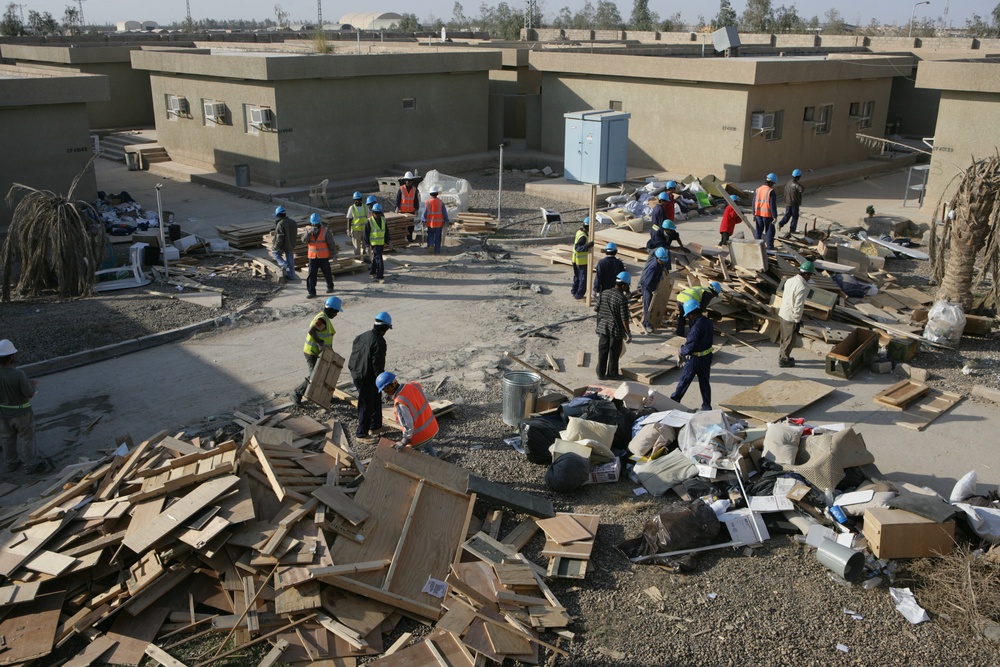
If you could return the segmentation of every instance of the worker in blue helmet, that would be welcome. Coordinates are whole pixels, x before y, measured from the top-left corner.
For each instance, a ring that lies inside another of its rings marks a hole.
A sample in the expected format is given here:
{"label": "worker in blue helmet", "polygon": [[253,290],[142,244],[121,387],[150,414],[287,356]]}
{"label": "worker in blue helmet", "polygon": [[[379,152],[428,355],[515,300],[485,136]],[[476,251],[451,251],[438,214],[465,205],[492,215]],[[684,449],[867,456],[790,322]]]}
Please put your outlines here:
{"label": "worker in blue helmet", "polygon": [[312,372],[322,353],[325,348],[332,348],[333,338],[336,332],[332,321],[343,309],[342,300],[336,296],[331,296],[326,299],[323,310],[312,318],[303,349],[309,372],[294,393],[294,402],[299,405],[309,385]]}
{"label": "worker in blue helmet", "polygon": [[685,335],[687,319],[684,310],[687,302],[692,301],[698,304],[702,311],[706,311],[709,305],[714,298],[722,293],[723,289],[720,283],[712,280],[707,287],[699,285],[694,285],[679,292],[676,298],[677,302],[678,316],[676,335],[681,336]]}
{"label": "worker in blue helmet", "polygon": [[725,246],[729,245],[730,239],[741,219],[741,217],[737,208],[739,197],[735,194],[729,196],[730,202],[725,208],[719,229],[720,233],[720,246]]}
{"label": "worker in blue helmet", "polygon": [[619,370],[619,359],[622,353],[623,342],[631,342],[630,321],[627,296],[632,279],[629,273],[622,271],[615,276],[615,282],[612,288],[604,290],[598,295],[596,308],[598,343],[598,354],[597,375],[599,380],[623,380]]}
{"label": "worker in blue helmet", "polygon": [[589,240],[589,227],[591,222],[589,216],[583,219],[580,227],[575,233],[571,258],[573,273],[573,279],[571,289],[572,296],[577,300],[585,299],[587,281],[586,274],[590,250],[594,246],[594,242]]}
{"label": "worker in blue helmet", "polygon": [[308,267],[308,273],[306,281],[307,298],[316,298],[318,273],[323,272],[327,287],[326,293],[331,294],[334,290],[334,284],[330,262],[330,258],[335,256],[337,252],[337,247],[330,229],[323,224],[320,215],[314,212],[309,219],[309,228],[302,233],[302,241],[307,244]]}
{"label": "worker in blue helmet", "polygon": [[[668,248],[671,242],[668,233],[668,228],[665,223],[669,222],[675,231],[674,223],[675,217],[676,182],[668,181],[664,190],[658,194],[655,202],[651,207],[650,220],[651,218],[650,238],[647,242],[647,249],[652,252],[659,247]],[[680,242],[678,236],[676,241]]]}
{"label": "worker in blue helmet", "polygon": [[596,265],[596,274],[593,289],[595,295],[614,286],[617,275],[626,269],[624,264],[617,256],[618,248],[616,244],[612,242],[608,242],[604,249],[605,257],[600,260]]}
{"label": "worker in blue helmet", "polygon": [[[640,276],[639,284],[642,296],[643,310],[643,328],[645,333],[652,333],[659,326],[663,314],[654,314],[665,311],[665,307],[660,309],[654,308],[656,304],[664,305],[668,302],[672,284],[669,274],[670,268],[670,252],[665,248],[660,247],[655,249],[647,261]],[[654,312],[653,322],[650,318],[650,312]]]}
{"label": "worker in blue helmet", "polygon": [[804,188],[800,183],[800,179],[802,172],[798,169],[794,169],[791,174],[792,178],[786,185],[784,192],[785,212],[778,224],[778,230],[782,229],[787,224],[789,224],[789,231],[781,238],[789,238],[796,234],[800,210]]}
{"label": "worker in blue helmet", "polygon": [[348,365],[354,385],[358,393],[356,437],[360,439],[369,439],[383,429],[382,416],[380,399],[376,381],[380,374],[384,373],[387,348],[385,333],[392,328],[392,319],[388,312],[383,311],[377,314],[371,329],[359,335],[354,339]]}
{"label": "worker in blue helmet", "polygon": [[274,215],[276,223],[270,250],[270,254],[281,270],[283,278],[287,280],[296,279],[296,273],[294,259],[294,253],[298,234],[296,221],[287,216],[284,206],[277,206]]}
{"label": "worker in blue helmet", "polygon": [[683,307],[685,317],[687,317],[690,327],[686,340],[680,351],[680,356],[684,364],[682,375],[676,388],[670,398],[677,402],[681,402],[693,379],[698,378],[702,402],[701,410],[711,410],[710,368],[713,356],[713,324],[703,313],[700,305],[696,301],[692,300],[685,303]]}
{"label": "worker in blue helmet", "polygon": [[775,186],[777,182],[777,175],[770,172],[765,178],[765,183],[755,190],[753,205],[753,213],[755,221],[755,238],[765,240],[765,245],[768,250],[773,250],[774,244],[775,228],[774,224],[777,208]]}
{"label": "worker in blue helmet", "polygon": [[370,216],[367,222],[365,230],[365,244],[371,255],[371,265],[369,274],[372,279],[384,283],[384,266],[383,253],[388,238],[386,222],[383,212],[383,206],[379,203],[375,203],[372,207]]}

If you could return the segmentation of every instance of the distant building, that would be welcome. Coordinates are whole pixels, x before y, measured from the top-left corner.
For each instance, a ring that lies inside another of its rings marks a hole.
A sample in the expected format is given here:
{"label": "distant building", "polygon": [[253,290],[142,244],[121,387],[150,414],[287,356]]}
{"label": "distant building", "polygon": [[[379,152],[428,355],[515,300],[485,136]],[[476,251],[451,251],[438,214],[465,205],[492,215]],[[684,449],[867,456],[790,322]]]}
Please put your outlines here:
{"label": "distant building", "polygon": [[117,22],[116,27],[117,32],[150,31],[158,30],[160,27],[156,21],[141,21],[127,20]]}
{"label": "distant building", "polygon": [[352,13],[344,15],[340,18],[340,23],[345,26],[349,26],[354,29],[367,30],[385,30],[390,28],[393,24],[398,24],[403,17],[400,14],[392,12],[372,12],[368,13]]}

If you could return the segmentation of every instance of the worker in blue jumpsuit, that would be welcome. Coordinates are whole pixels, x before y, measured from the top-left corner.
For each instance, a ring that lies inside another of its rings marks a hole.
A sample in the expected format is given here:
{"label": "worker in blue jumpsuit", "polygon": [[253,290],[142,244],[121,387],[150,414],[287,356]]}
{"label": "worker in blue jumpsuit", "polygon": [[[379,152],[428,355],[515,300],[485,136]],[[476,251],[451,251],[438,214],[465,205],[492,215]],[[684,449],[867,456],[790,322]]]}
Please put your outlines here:
{"label": "worker in blue jumpsuit", "polygon": [[653,296],[665,272],[669,271],[670,263],[669,251],[662,247],[658,247],[647,261],[640,276],[640,285],[643,303],[643,326],[647,334],[654,330],[648,319],[648,315]]}
{"label": "worker in blue jumpsuit", "polygon": [[614,287],[618,274],[625,271],[625,267],[622,261],[617,258],[618,246],[612,242],[608,242],[605,247],[604,251],[606,256],[597,263],[595,268],[596,274],[593,290],[595,295],[599,294],[604,290]]}
{"label": "worker in blue jumpsuit", "polygon": [[678,386],[670,397],[674,401],[680,402],[696,375],[698,379],[702,400],[701,410],[711,410],[710,369],[713,357],[713,324],[708,318],[703,316],[700,304],[693,299],[684,303],[684,311],[689,321],[690,327],[685,344],[681,348],[680,354],[686,361]]}

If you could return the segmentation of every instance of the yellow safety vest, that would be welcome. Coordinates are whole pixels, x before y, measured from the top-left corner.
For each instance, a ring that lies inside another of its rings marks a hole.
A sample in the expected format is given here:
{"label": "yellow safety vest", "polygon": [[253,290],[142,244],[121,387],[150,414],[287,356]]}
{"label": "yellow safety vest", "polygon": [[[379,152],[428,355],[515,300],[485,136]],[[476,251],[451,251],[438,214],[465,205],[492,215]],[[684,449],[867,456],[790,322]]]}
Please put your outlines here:
{"label": "yellow safety vest", "polygon": [[709,288],[701,286],[693,286],[695,287],[690,287],[680,292],[677,297],[677,301],[682,304],[691,300],[695,300],[700,304],[703,296]]}
{"label": "yellow safety vest", "polygon": [[360,206],[352,204],[347,213],[350,224],[351,231],[363,231],[369,215],[368,207],[365,204]]}
{"label": "yellow safety vest", "polygon": [[[385,239],[386,229],[384,217],[374,214],[370,220],[369,242],[371,246],[381,246],[385,245]],[[379,225],[379,218],[381,218],[381,228]]]}
{"label": "yellow safety vest", "polygon": [[588,251],[578,252],[576,248],[582,238],[587,239],[587,233],[581,229],[577,231],[574,239],[572,257],[573,265],[584,266],[588,264]]}
{"label": "yellow safety vest", "polygon": [[321,312],[314,317],[310,324],[310,333],[319,321],[323,321],[325,325],[325,329],[317,334],[319,342],[313,339],[312,334],[307,332],[304,348],[304,353],[311,356],[319,356],[321,352],[321,348],[331,346],[334,335],[336,332],[333,326],[332,321],[325,313]]}

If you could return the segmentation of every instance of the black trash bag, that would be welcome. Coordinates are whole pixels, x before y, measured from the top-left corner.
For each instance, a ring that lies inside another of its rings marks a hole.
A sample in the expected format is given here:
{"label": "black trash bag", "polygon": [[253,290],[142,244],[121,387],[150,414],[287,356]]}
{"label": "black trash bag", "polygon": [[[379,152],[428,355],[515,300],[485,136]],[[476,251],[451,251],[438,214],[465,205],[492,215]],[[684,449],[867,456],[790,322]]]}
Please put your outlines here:
{"label": "black trash bag", "polygon": [[[714,511],[699,498],[689,503],[682,502],[669,504],[665,510],[648,521],[642,533],[637,537],[620,543],[617,547],[627,558],[632,558],[707,546],[717,542],[721,525]],[[640,562],[670,565],[676,565],[671,558],[650,558]]]}
{"label": "black trash bag", "polygon": [[624,409],[619,409],[615,402],[606,400],[595,400],[588,405],[581,416],[585,419],[607,425],[612,425],[617,427],[611,449],[616,450],[626,450],[631,439],[632,427],[637,417],[635,411]]}
{"label": "black trash bag", "polygon": [[545,465],[552,463],[551,454],[549,450],[559,436],[559,432],[565,429],[567,425],[563,419],[557,416],[552,415],[542,417],[530,418],[521,423],[521,431],[522,445],[526,452],[526,457],[529,462]]}
{"label": "black trash bag", "polygon": [[696,477],[684,480],[681,484],[691,498],[695,498],[717,494],[719,490],[713,483],[701,477]]}
{"label": "black trash bag", "polygon": [[559,493],[571,493],[587,482],[590,478],[591,466],[590,461],[574,453],[564,453],[550,466],[546,473],[546,483],[550,489]]}

